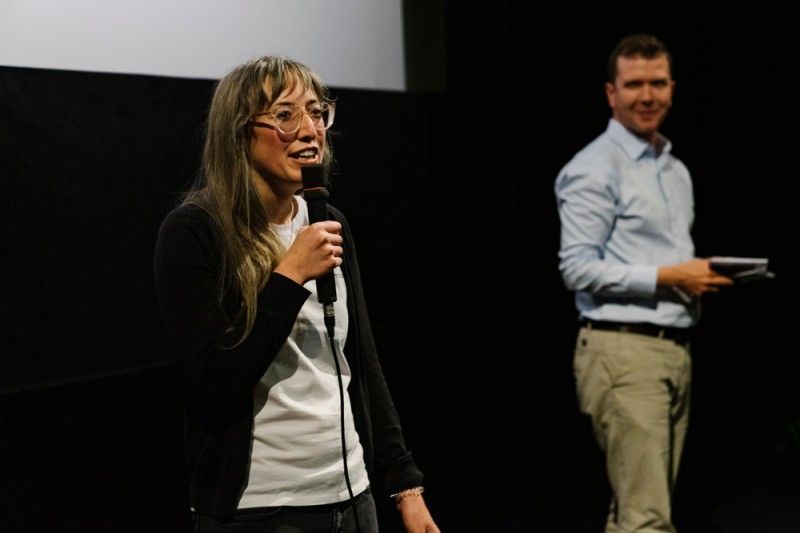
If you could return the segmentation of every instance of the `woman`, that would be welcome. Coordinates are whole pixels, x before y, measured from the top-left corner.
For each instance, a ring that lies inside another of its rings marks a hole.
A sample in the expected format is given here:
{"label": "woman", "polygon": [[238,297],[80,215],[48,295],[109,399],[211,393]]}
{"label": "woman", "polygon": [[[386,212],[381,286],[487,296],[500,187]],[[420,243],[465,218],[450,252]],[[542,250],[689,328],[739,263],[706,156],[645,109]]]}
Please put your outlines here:
{"label": "woman", "polygon": [[[186,389],[186,450],[195,532],[226,531],[378,532],[378,525],[370,480],[384,480],[376,490],[394,498],[407,532],[439,533],[422,497],[422,475],[405,446],[398,418],[379,363],[367,315],[352,236],[343,213],[328,205],[328,219],[309,225],[307,201],[301,196],[303,167],[311,164],[330,168],[333,160],[328,134],[336,110],[326,86],[307,66],[286,58],[264,56],[236,67],[216,85],[209,112],[202,165],[198,180],[161,224],[154,259],[157,293],[168,336],[174,344]],[[333,271],[337,296],[333,305],[335,325],[328,333],[316,292],[316,279]]]}

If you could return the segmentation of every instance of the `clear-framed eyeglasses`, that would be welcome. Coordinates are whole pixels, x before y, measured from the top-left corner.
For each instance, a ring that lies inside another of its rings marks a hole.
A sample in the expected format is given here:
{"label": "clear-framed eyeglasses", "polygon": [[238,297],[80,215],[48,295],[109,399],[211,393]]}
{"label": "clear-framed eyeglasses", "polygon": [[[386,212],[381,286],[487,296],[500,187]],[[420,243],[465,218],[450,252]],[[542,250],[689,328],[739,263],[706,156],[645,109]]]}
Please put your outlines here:
{"label": "clear-framed eyeglasses", "polygon": [[318,130],[326,130],[332,126],[334,121],[335,108],[335,104],[331,102],[317,103],[304,108],[296,105],[280,105],[269,111],[254,114],[252,117],[268,117],[275,123],[271,124],[251,119],[250,124],[257,127],[275,128],[283,134],[292,134],[296,132],[300,129],[302,121],[304,115],[307,115],[314,127]]}

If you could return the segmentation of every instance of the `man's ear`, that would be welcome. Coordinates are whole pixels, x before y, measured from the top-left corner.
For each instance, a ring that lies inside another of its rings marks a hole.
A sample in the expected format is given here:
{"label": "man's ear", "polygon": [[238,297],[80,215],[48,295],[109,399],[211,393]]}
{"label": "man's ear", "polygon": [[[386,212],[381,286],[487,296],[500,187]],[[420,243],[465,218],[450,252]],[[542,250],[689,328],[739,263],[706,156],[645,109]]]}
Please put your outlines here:
{"label": "man's ear", "polygon": [[606,82],[604,87],[606,96],[610,108],[615,109],[615,99],[616,93],[614,85],[610,82]]}

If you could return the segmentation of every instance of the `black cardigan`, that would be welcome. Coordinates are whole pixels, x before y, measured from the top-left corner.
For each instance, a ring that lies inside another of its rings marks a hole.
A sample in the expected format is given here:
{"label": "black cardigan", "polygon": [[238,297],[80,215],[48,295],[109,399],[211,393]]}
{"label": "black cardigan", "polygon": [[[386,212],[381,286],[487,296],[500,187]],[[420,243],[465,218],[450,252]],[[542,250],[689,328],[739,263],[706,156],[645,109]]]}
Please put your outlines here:
{"label": "black cardigan", "polygon": [[[296,317],[310,292],[290,279],[273,273],[258,299],[258,310],[253,330],[244,342],[232,349],[223,349],[219,346],[227,324],[218,306],[219,252],[220,240],[210,216],[199,206],[188,204],[173,209],[161,223],[154,255],[154,272],[159,303],[168,338],[173,345],[186,390],[185,419],[185,451],[190,484],[190,503],[197,513],[226,519],[234,515],[247,480],[253,421],[253,391],[290,333]],[[344,352],[353,373],[348,391],[369,477],[374,483],[379,475],[383,487],[372,487],[389,494],[422,484],[423,476],[405,445],[400,422],[381,368],[368,317],[351,230],[342,213],[328,204],[329,218],[341,222],[344,249],[341,269],[346,283],[349,326]]]}

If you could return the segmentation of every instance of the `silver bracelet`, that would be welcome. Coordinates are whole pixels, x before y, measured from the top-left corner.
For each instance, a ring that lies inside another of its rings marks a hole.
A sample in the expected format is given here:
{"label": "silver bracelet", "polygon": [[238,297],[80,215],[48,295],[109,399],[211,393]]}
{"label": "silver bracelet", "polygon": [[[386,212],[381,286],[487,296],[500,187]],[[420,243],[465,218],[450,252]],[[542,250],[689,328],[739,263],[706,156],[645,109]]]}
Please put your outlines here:
{"label": "silver bracelet", "polygon": [[407,496],[414,495],[421,495],[424,491],[424,486],[418,486],[411,488],[407,489],[391,495],[389,496],[394,499],[395,503],[399,503],[401,500]]}

